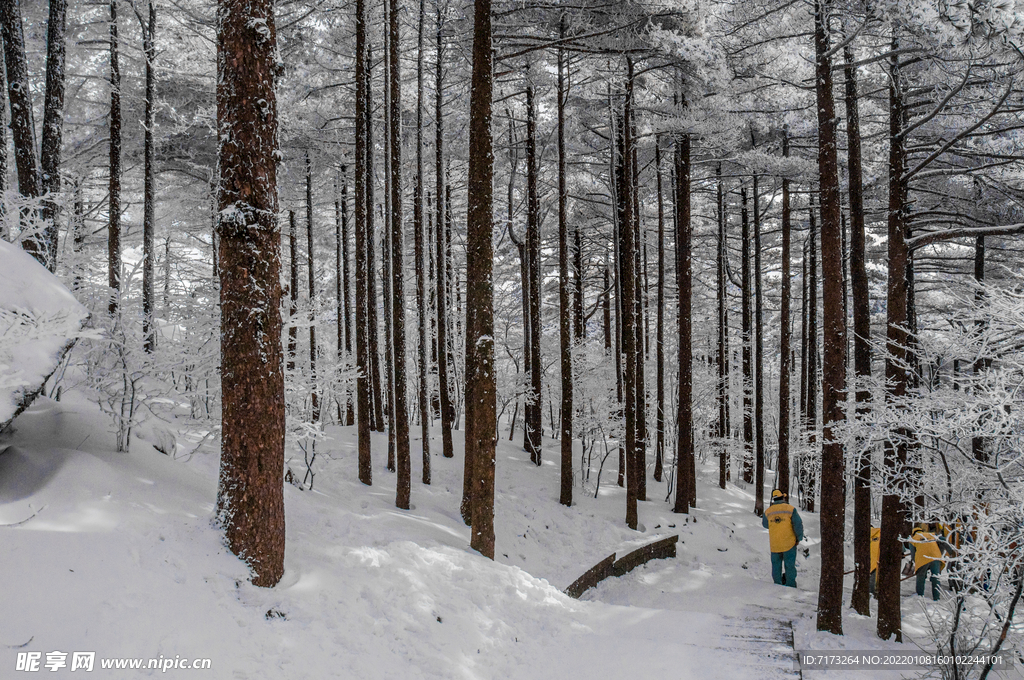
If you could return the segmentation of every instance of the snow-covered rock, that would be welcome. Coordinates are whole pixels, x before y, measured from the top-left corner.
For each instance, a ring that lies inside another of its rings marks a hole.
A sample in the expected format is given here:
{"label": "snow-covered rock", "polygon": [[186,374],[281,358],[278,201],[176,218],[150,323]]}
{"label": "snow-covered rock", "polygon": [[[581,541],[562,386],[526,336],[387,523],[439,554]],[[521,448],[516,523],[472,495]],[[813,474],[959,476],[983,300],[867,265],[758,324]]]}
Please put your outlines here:
{"label": "snow-covered rock", "polygon": [[40,393],[46,381],[53,373],[88,319],[89,313],[56,278],[32,257],[16,245],[0,240],[0,431],[4,430]]}

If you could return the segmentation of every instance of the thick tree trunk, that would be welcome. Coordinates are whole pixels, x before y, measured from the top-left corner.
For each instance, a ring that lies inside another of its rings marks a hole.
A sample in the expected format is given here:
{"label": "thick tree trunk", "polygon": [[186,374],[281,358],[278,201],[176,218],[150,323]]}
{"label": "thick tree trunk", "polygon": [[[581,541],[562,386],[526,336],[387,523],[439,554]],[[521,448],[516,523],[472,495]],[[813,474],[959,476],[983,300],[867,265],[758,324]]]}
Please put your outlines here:
{"label": "thick tree trunk", "polygon": [[428,325],[427,274],[426,257],[429,246],[425,227],[424,202],[425,185],[423,147],[424,65],[425,24],[426,0],[419,1],[417,68],[416,130],[415,136],[416,152],[416,172],[414,188],[414,254],[416,265],[416,292],[418,335],[418,409],[421,428],[422,468],[422,482],[429,485],[431,480],[430,459],[430,426],[428,374],[428,353],[429,340]]}
{"label": "thick tree trunk", "polygon": [[[871,377],[870,310],[868,280],[866,268],[865,235],[861,145],[855,60],[851,47],[844,48],[845,100],[847,131],[849,197],[851,221],[850,250],[850,271],[852,286],[854,368],[856,375],[857,418],[867,418],[870,412],[870,392],[866,383]],[[853,520],[854,579],[851,607],[864,617],[870,615],[869,577],[870,573],[871,486],[871,449],[865,449],[860,456],[853,484],[854,497]]]}
{"label": "thick tree trunk", "polygon": [[366,26],[368,21],[366,0],[355,0],[355,70],[356,92],[355,131],[355,173],[354,186],[355,198],[355,324],[357,369],[356,392],[358,427],[358,468],[360,481],[368,485],[372,484],[372,469],[370,433],[371,429],[370,364],[368,351],[370,330],[367,304],[368,278],[372,275],[367,262],[367,244],[369,228],[369,213],[373,211],[367,195],[368,171],[369,74],[367,64]]}
{"label": "thick tree trunk", "polygon": [[[889,96],[890,136],[889,169],[887,332],[885,368],[887,407],[899,410],[908,390],[909,376],[906,365],[908,337],[906,331],[908,299],[907,273],[909,252],[906,242],[907,185],[904,176],[906,169],[905,111],[903,103],[903,81],[898,55],[899,41],[894,35],[890,60]],[[892,490],[883,495],[878,571],[876,589],[878,601],[877,634],[881,639],[902,641],[900,585],[903,547],[900,538],[904,530],[906,511],[903,501],[894,486],[902,486],[907,457],[907,430],[900,428],[886,442],[884,454],[884,469],[886,480]]]}
{"label": "thick tree trunk", "polygon": [[541,374],[542,370],[540,350],[541,326],[541,286],[542,278],[540,270],[540,212],[536,139],[536,114],[534,85],[528,82],[526,90],[527,134],[526,142],[527,182],[527,216],[526,249],[530,282],[529,297],[530,326],[529,333],[531,395],[525,410],[525,430],[524,447],[536,465],[541,465],[542,435]]}
{"label": "thick tree trunk", "polygon": [[[144,207],[143,230],[143,328],[144,348],[147,353],[152,353],[156,347],[156,334],[153,324],[154,308],[155,222],[156,182],[154,130],[155,124],[155,60],[156,56],[155,41],[156,13],[154,0],[149,0],[149,12],[148,25],[142,25],[146,63],[146,86],[144,150]],[[48,194],[59,192],[59,156],[61,117],[48,125],[44,120],[43,167],[44,185]],[[56,140],[49,141],[56,144],[56,159],[47,160],[47,131],[51,125],[57,127]],[[61,78],[59,107],[63,106],[63,76]],[[63,71],[63,49],[62,47],[58,67]],[[49,216],[48,222],[53,223],[56,215],[55,209]],[[53,250],[55,262],[56,244],[54,237]],[[50,67],[48,62],[48,85],[50,80]],[[47,110],[49,114],[50,104],[48,99]],[[51,2],[51,22],[53,8]],[[61,4],[65,0],[56,0]]]}
{"label": "thick tree trunk", "polygon": [[[7,85],[11,116],[10,120],[19,190],[22,196],[31,199],[38,198],[42,193],[41,183],[36,163],[34,118],[29,86],[29,76],[20,8],[20,0],[6,0],[0,3],[0,27],[3,37]],[[34,237],[22,239],[22,248],[45,266],[49,266],[46,241]],[[111,299],[111,315],[116,311],[115,298]]]}
{"label": "thick tree trunk", "polygon": [[[568,197],[565,138],[565,50],[558,48],[557,103],[558,188],[559,252],[559,321],[561,384],[560,443],[560,504],[572,506],[573,478],[573,419],[574,413],[573,398],[571,306],[570,301],[571,296],[569,274]],[[560,35],[564,38],[566,17],[563,12],[560,21]]]}
{"label": "thick tree trunk", "polygon": [[448,304],[450,299],[448,291],[449,266],[446,239],[441,236],[445,233],[445,198],[446,191],[443,161],[444,138],[443,115],[443,70],[444,54],[442,32],[443,24],[441,6],[438,2],[436,25],[435,102],[435,148],[436,236],[435,240],[437,265],[436,288],[438,367],[438,383],[443,457],[450,458],[454,457],[452,437],[453,416],[449,386]]}
{"label": "thick tree trunk", "polygon": [[[54,196],[61,191],[61,179],[60,172],[66,75],[65,70],[65,33],[67,0],[50,0],[47,29],[47,51],[44,114],[40,160],[42,194],[48,198],[42,205],[42,214],[45,225],[45,240],[50,272],[56,271],[59,232],[57,222],[58,207]],[[143,26],[144,50],[147,59],[146,80],[146,91],[147,149],[152,149],[152,113],[153,85],[152,63],[155,58],[155,49],[153,45],[155,25],[155,6],[149,2],[149,27]],[[152,279],[152,243],[147,258],[148,265],[144,265],[144,277],[147,267]],[[146,180],[149,187],[151,159],[146,155]],[[151,352],[152,348],[148,343],[152,336],[148,334],[146,351]],[[152,305],[152,290],[150,286],[150,310]]]}
{"label": "thick tree trunk", "polygon": [[411,490],[411,464],[406,389],[405,306],[404,293],[404,253],[401,133],[402,118],[400,52],[400,0],[390,0],[388,16],[389,34],[388,86],[389,90],[389,168],[391,257],[391,299],[387,301],[392,307],[392,326],[391,349],[393,353],[394,395],[393,411],[397,470],[396,507],[409,510]]}
{"label": "thick tree trunk", "polygon": [[845,451],[838,433],[845,418],[844,410],[846,371],[846,317],[843,304],[845,277],[838,275],[843,269],[840,194],[837,157],[837,137],[828,28],[829,0],[815,0],[816,85],[818,124],[818,160],[822,231],[822,270],[831,274],[823,277],[823,344],[824,354],[822,378],[823,418],[821,492],[821,511],[822,561],[817,612],[817,630],[842,635],[845,508]]}
{"label": "thick tree trunk", "polygon": [[[782,178],[781,232],[781,289],[780,342],[779,415],[778,446],[778,481],[776,487],[788,495],[790,490],[790,376],[792,371],[791,358],[791,217],[790,180]],[[789,133],[786,129],[783,138],[783,156],[789,157]]]}
{"label": "thick tree trunk", "polygon": [[487,557],[494,559],[494,485],[496,430],[496,385],[494,369],[492,204],[493,156],[491,133],[492,68],[493,58],[491,39],[491,0],[474,0],[474,31],[470,118],[469,186],[467,222],[467,299],[465,372],[466,436],[467,468],[472,469],[471,547]]}
{"label": "thick tree trunk", "polygon": [[679,366],[677,420],[677,474],[676,495],[673,511],[679,513],[687,513],[695,492],[691,475],[691,468],[694,452],[692,401],[693,372],[692,357],[692,248],[690,135],[682,135],[677,140],[675,156],[676,173],[676,277],[678,293],[678,358]]}
{"label": "thick tree trunk", "polygon": [[[226,532],[229,549],[246,561],[253,573],[253,585],[271,587],[279,581],[284,571],[285,533],[283,490],[285,419],[281,346],[280,287],[280,244],[277,220],[276,168],[278,155],[275,74],[278,59],[273,0],[219,0],[217,104],[220,180],[219,198],[222,416],[222,450],[216,514]],[[264,107],[253,108],[251,101],[264,101]]]}

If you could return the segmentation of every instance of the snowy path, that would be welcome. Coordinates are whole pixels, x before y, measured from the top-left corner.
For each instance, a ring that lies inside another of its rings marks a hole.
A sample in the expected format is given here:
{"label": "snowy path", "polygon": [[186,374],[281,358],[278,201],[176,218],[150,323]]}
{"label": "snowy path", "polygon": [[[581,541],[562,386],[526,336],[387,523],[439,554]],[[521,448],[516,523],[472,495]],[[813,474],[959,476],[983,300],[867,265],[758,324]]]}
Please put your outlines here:
{"label": "snowy path", "polygon": [[517,677],[550,680],[579,677],[596,678],[631,677],[642,667],[644,676],[700,680],[729,680],[749,678],[753,680],[787,680],[800,677],[796,670],[790,625],[774,619],[740,618],[712,614],[604,605],[588,611],[587,621],[591,632],[571,637],[566,654],[553,654],[534,665],[524,665]]}

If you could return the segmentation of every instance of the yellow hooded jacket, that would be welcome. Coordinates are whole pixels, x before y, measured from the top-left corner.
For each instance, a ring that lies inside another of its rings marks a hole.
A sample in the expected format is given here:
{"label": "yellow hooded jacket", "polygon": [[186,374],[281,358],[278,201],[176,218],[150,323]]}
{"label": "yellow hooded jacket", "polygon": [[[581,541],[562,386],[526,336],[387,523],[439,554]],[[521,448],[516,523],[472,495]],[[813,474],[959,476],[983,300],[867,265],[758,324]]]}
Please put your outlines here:
{"label": "yellow hooded jacket", "polygon": [[[770,549],[772,553],[779,553],[788,551],[796,545],[798,541],[797,531],[794,527],[794,519],[795,507],[787,503],[774,503],[765,510],[763,520],[769,529]],[[799,528],[802,535],[802,523]]]}
{"label": "yellow hooded jacket", "polygon": [[934,534],[920,530],[913,532],[912,538],[914,550],[914,566],[915,572],[935,560],[941,560],[942,554]]}

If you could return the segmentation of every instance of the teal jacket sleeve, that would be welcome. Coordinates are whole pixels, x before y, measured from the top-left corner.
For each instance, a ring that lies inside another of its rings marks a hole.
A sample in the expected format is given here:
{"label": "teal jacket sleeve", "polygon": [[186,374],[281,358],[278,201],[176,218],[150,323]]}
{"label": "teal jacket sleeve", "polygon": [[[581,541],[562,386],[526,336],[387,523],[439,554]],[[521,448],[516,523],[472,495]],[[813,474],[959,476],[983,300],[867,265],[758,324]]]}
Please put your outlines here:
{"label": "teal jacket sleeve", "polygon": [[769,527],[767,516],[763,514],[762,517],[762,524],[763,528],[768,529]]}
{"label": "teal jacket sleeve", "polygon": [[792,514],[792,524],[798,543],[804,539],[804,535],[802,521],[795,508]]}

